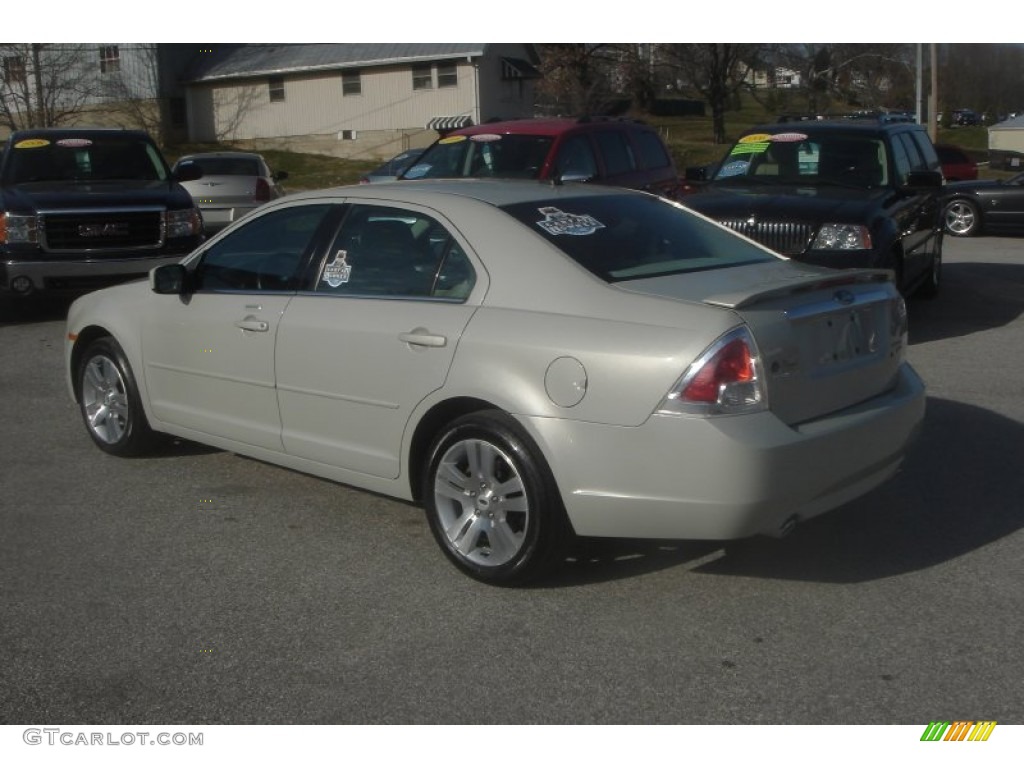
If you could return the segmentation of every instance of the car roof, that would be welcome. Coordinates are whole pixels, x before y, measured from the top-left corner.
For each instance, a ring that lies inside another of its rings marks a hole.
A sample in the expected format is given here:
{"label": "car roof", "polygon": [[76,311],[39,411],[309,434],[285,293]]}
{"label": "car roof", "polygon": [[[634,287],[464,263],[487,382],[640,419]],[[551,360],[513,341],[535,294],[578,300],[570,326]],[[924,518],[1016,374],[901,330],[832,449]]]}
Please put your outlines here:
{"label": "car roof", "polygon": [[67,137],[72,136],[85,138],[117,135],[138,137],[148,140],[152,139],[146,131],[135,129],[105,128],[90,127],[92,128],[49,128],[23,129],[15,131],[10,134],[10,140],[15,141],[31,137]]}
{"label": "car roof", "polygon": [[581,117],[579,118],[539,118],[490,122],[451,131],[448,135],[464,135],[468,136],[491,133],[506,135],[517,134],[528,135],[557,136],[572,130],[587,130],[595,127],[600,128],[613,126],[630,125],[643,128],[651,128],[644,123],[627,119],[595,117]]}
{"label": "car roof", "polygon": [[382,200],[426,205],[439,198],[470,199],[496,206],[574,198],[591,198],[630,195],[655,196],[625,188],[573,183],[558,184],[547,181],[499,179],[441,178],[437,179],[410,180],[399,183],[373,185],[356,185],[296,193],[281,201],[312,201],[343,197],[355,200]]}
{"label": "car roof", "polygon": [[744,135],[755,133],[768,133],[772,134],[789,133],[862,133],[868,135],[878,135],[906,130],[924,130],[924,126],[909,122],[881,122],[869,119],[829,119],[824,120],[798,120],[759,125],[745,131]]}

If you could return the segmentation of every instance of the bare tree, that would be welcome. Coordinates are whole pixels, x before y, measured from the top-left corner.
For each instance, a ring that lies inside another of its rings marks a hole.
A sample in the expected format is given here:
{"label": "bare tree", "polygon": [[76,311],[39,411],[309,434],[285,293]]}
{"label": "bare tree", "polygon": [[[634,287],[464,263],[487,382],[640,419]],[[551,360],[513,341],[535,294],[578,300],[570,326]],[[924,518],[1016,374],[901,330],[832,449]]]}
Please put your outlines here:
{"label": "bare tree", "polygon": [[706,100],[711,110],[714,141],[718,143],[726,143],[725,113],[740,90],[744,88],[751,70],[759,59],[760,47],[755,44],[704,43],[700,44],[671,44],[666,46],[662,53],[665,66],[676,75],[677,79],[689,85]]}
{"label": "bare tree", "polygon": [[98,95],[106,104],[108,115],[115,112],[122,115],[125,127],[140,128],[146,131],[158,141],[162,141],[165,118],[161,104],[157,97],[160,92],[160,75],[157,44],[138,44],[131,47],[132,55],[124,67],[103,75],[99,82]]}
{"label": "bare tree", "polygon": [[89,75],[91,56],[95,55],[96,47],[77,44],[11,43],[0,43],[0,57],[3,69],[0,79],[0,121],[11,130],[35,127],[49,127],[72,124],[96,95],[96,77]]}
{"label": "bare tree", "polygon": [[616,90],[614,74],[618,68],[619,58],[619,47],[609,43],[566,43],[562,44],[541,44],[537,46],[541,61],[540,67],[543,77],[538,89],[538,98],[549,111],[562,114],[592,114],[602,112]]}

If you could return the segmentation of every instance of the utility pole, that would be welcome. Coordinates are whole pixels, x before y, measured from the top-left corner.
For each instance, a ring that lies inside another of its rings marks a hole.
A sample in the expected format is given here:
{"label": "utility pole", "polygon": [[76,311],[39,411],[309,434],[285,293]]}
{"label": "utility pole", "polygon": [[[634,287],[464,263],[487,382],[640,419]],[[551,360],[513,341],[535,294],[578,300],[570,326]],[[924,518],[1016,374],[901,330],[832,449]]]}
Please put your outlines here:
{"label": "utility pole", "polygon": [[[36,103],[35,127],[49,127],[47,124],[45,107],[43,95],[43,90],[41,60],[41,52],[44,45],[37,43],[32,43],[31,47],[33,63],[33,73]],[[32,109],[28,110],[31,116]]]}
{"label": "utility pole", "polygon": [[934,144],[937,140],[937,133],[938,125],[937,121],[938,89],[937,58],[936,47],[936,43],[930,43],[930,48],[931,70],[931,83],[928,112],[929,113],[928,130],[929,136]]}

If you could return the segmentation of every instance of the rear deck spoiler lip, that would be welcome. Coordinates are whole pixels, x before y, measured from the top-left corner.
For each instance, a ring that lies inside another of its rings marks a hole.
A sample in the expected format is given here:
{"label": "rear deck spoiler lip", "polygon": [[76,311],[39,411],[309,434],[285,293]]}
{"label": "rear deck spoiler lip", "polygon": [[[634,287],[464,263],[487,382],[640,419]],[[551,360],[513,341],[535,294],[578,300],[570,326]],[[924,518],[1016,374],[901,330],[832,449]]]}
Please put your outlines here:
{"label": "rear deck spoiler lip", "polygon": [[741,291],[720,294],[704,298],[702,303],[734,310],[749,307],[772,299],[832,288],[838,291],[845,286],[894,282],[894,272],[886,269],[850,269],[838,271],[833,275],[803,275],[798,279],[770,287],[763,290]]}

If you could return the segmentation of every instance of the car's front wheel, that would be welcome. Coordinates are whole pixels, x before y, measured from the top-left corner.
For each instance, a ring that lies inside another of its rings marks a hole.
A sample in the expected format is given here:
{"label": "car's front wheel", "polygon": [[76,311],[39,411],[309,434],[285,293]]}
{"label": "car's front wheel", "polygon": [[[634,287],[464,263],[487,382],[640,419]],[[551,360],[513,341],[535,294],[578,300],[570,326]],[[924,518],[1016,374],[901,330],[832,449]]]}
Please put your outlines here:
{"label": "car's front wheel", "polygon": [[465,416],[451,423],[434,442],[424,476],[423,496],[432,533],[447,556],[458,568],[480,581],[498,585],[520,585],[544,575],[563,558],[570,530],[556,485],[536,445],[512,418],[495,410]]}
{"label": "car's front wheel", "polygon": [[972,236],[978,234],[981,224],[980,214],[977,206],[971,201],[964,199],[956,199],[947,204],[944,213],[944,222],[946,231],[955,236]]}
{"label": "car's front wheel", "polygon": [[110,454],[121,456],[143,455],[152,445],[154,436],[145,416],[134,376],[121,348],[112,338],[105,337],[93,341],[82,355],[77,370],[77,383],[81,413],[88,433],[98,447]]}

